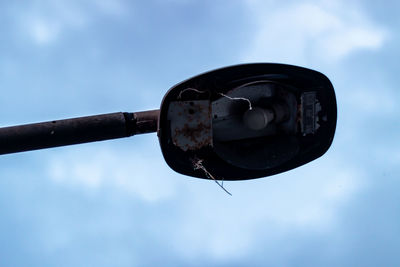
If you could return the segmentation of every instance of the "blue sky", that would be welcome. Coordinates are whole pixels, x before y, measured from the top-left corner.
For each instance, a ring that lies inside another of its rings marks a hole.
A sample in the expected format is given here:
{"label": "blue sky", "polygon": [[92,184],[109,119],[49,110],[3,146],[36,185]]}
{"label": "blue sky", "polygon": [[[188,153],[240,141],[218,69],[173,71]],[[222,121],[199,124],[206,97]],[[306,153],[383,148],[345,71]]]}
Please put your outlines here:
{"label": "blue sky", "polygon": [[11,125],[120,111],[141,111],[158,107],[165,92],[176,83],[205,71],[228,65],[251,62],[279,62],[303,66],[321,71],[330,78],[336,90],[338,105],[337,133],[331,149],[321,158],[307,165],[273,177],[241,182],[226,182],[225,186],[234,196],[229,196],[211,181],[189,178],[171,171],[163,160],[156,136],[152,134],[117,140],[1,156],[0,161],[0,266],[7,266],[336,266],[396,266],[400,264],[399,190],[400,186],[400,122],[398,61],[400,54],[398,3],[394,2],[327,0],[311,1],[241,0],[227,1],[161,0],[141,1],[107,0],[0,2],[0,115],[0,126]]}

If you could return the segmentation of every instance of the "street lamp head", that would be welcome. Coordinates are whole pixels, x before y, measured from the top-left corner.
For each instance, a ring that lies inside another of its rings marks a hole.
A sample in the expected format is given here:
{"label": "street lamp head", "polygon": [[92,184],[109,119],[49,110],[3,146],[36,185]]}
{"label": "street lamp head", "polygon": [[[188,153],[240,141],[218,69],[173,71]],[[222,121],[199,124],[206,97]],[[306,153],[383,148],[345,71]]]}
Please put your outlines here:
{"label": "street lamp head", "polygon": [[308,69],[289,65],[264,63],[239,65],[219,69],[193,77],[171,88],[162,101],[158,126],[158,135],[163,155],[168,165],[179,173],[200,178],[234,180],[252,179],[274,175],[301,166],[323,155],[331,145],[335,132],[337,116],[336,100],[333,87],[328,78],[321,73]]}
{"label": "street lamp head", "polygon": [[267,64],[263,63],[232,66],[205,73],[184,81],[169,90],[162,101],[160,110],[153,110],[133,113],[121,112],[23,125],[0,128],[0,154],[6,154],[69,145],[126,137],[139,134],[157,132],[164,157],[168,165],[179,173],[195,177],[219,180],[243,180],[269,176],[292,169],[307,163],[323,155],[331,145],[335,132],[337,115],[335,93],[332,85],[326,76],[313,70],[282,64]]}

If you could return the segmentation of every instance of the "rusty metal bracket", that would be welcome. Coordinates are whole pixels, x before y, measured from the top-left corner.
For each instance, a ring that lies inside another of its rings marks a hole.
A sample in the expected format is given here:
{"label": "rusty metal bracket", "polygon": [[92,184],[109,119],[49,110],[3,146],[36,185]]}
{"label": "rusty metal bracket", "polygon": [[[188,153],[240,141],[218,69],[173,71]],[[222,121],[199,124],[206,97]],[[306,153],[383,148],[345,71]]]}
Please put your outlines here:
{"label": "rusty metal bracket", "polygon": [[206,146],[212,146],[212,134],[211,103],[207,100],[201,100],[195,101],[177,101],[171,102],[168,111],[168,118],[171,122],[171,137],[174,144],[184,151],[192,150],[196,150]]}

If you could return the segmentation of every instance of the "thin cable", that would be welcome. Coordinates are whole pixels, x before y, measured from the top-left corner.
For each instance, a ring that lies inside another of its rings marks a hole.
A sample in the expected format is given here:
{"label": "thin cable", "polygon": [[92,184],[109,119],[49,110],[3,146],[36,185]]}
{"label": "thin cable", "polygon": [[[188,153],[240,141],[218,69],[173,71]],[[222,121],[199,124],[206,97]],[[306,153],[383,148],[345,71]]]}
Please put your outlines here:
{"label": "thin cable", "polygon": [[249,110],[252,110],[252,105],[250,100],[246,98],[242,97],[231,97],[226,95],[222,93],[218,93],[222,96],[227,98],[231,100],[242,100],[248,102],[249,106]]}
{"label": "thin cable", "polygon": [[199,169],[203,170],[207,177],[213,180],[214,180],[215,183],[222,188],[225,192],[231,196],[233,195],[222,186],[214,177],[211,173],[207,171],[203,164],[203,160],[201,159],[195,159],[192,161],[195,170],[199,170]]}
{"label": "thin cable", "polygon": [[210,93],[207,91],[201,91],[197,89],[193,88],[187,88],[183,90],[179,93],[179,94],[177,98],[177,99],[181,99],[183,93],[187,91],[194,91],[198,93]]}

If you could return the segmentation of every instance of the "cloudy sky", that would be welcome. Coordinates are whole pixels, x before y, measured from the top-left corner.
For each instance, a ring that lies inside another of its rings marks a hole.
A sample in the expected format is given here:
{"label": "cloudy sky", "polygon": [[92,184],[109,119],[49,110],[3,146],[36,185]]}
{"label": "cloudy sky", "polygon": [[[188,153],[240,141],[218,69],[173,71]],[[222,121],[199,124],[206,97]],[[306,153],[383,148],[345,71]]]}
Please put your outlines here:
{"label": "cloudy sky", "polygon": [[0,266],[301,266],[399,266],[400,262],[400,148],[399,32],[399,2],[310,0],[306,1],[250,0],[217,1],[171,0],[128,1],[120,0],[26,1],[0,1],[0,127],[18,124],[121,111],[139,111],[158,108],[164,94],[174,84],[205,71],[228,65],[251,62],[277,62],[298,65],[321,71],[330,78],[336,90],[338,105],[337,133],[331,149],[321,158],[307,165],[273,177],[241,182],[225,182],[225,186],[234,196],[229,196],[211,181],[189,178],[173,172],[164,162],[155,133],[132,138],[0,156]]}

